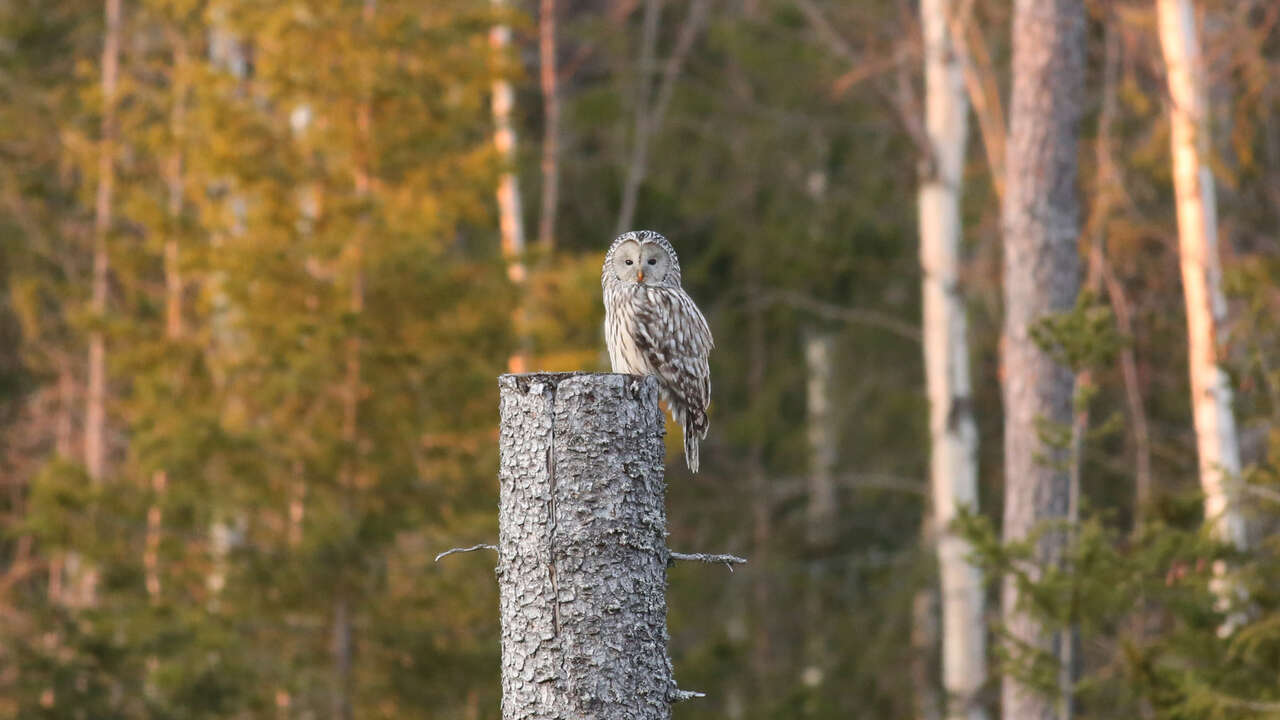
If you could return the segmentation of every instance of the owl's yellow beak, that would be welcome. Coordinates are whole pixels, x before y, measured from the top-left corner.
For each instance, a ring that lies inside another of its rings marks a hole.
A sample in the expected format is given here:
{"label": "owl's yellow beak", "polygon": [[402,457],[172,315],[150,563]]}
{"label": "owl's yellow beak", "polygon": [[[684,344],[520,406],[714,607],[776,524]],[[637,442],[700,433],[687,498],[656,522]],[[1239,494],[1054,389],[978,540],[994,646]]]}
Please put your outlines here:
{"label": "owl's yellow beak", "polygon": [[637,281],[638,283],[642,283],[644,279],[644,272],[642,269],[637,271]]}

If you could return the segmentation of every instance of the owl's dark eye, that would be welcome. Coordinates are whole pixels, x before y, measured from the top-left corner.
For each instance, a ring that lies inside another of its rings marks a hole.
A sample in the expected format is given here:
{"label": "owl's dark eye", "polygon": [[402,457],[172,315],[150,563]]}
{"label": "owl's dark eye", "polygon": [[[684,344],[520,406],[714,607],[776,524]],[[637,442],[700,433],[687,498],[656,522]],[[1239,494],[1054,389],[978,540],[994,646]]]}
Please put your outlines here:
{"label": "owl's dark eye", "polygon": [[655,259],[657,258],[651,258],[647,261],[649,265],[656,265],[657,260]]}
{"label": "owl's dark eye", "polygon": [[627,259],[625,262],[626,265],[633,265],[633,260]]}

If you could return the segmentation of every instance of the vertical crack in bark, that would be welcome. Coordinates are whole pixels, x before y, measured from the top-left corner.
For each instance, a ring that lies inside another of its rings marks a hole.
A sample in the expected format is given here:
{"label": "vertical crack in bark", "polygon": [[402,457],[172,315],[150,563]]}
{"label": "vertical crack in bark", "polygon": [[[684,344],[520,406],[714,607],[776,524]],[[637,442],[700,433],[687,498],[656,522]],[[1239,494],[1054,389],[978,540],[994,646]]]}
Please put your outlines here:
{"label": "vertical crack in bark", "polygon": [[546,453],[546,461],[548,477],[549,493],[548,507],[549,527],[548,557],[549,567],[549,577],[552,590],[552,602],[553,630],[555,637],[559,637],[560,629],[559,590],[557,581],[555,549],[557,525],[557,517],[556,502],[557,484],[555,472],[555,432],[553,423],[550,432],[550,439]]}

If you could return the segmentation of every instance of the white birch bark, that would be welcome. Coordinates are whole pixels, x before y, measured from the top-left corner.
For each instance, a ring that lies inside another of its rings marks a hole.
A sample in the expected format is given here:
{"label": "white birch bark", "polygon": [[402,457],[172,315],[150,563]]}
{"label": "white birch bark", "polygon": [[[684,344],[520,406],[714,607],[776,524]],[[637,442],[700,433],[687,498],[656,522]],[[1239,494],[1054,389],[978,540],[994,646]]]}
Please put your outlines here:
{"label": "white birch bark", "polygon": [[949,528],[961,506],[977,509],[977,432],[972,409],[965,304],[958,285],[958,259],[961,239],[960,202],[968,129],[964,61],[950,33],[951,15],[957,11],[950,0],[921,0],[921,18],[924,41],[925,124],[932,157],[919,191],[920,260],[922,269],[924,356],[930,410],[932,522],[936,535],[942,610],[942,678],[946,696],[945,716],[950,720],[985,720],[986,713],[975,697],[986,680],[985,625],[983,615],[983,582],[980,570],[967,561],[972,546]]}
{"label": "white birch bark", "polygon": [[[239,349],[235,329],[236,311],[224,289],[225,271],[219,269],[211,273],[208,283],[211,300],[210,318],[211,334],[211,372],[217,385],[226,383],[226,369]],[[250,69],[244,40],[230,26],[226,6],[220,2],[210,8],[207,55],[211,65],[228,73],[240,83],[246,83]],[[208,591],[207,604],[212,611],[218,608],[227,582],[229,553],[242,539],[241,529],[246,522],[242,513],[229,520],[223,511],[217,511],[210,525],[209,532],[210,567],[205,579]],[[238,193],[232,193],[227,202],[232,223],[231,234],[238,236],[246,232],[246,199]],[[225,241],[219,230],[211,239],[212,250],[217,253]],[[240,403],[233,394],[227,401],[233,407]]]}
{"label": "white birch bark", "polygon": [[[517,140],[511,117],[514,104],[514,91],[510,82],[504,78],[498,78],[492,84],[491,110],[495,125],[494,144],[505,168],[499,177],[497,192],[502,251],[507,262],[508,276],[518,287],[525,283],[527,273],[523,260],[526,243],[519,180],[515,170]],[[489,44],[496,56],[506,53],[511,39],[510,26],[499,24],[490,29]],[[528,368],[528,339],[520,336],[518,350],[508,360],[508,372],[521,373]],[[514,322],[518,334],[522,334],[523,310],[519,304],[514,313]],[[498,9],[506,9],[507,0],[491,0]]]}
{"label": "white birch bark", "polygon": [[1205,79],[1191,0],[1157,0],[1158,23],[1171,101],[1171,139],[1183,286],[1187,313],[1191,398],[1199,459],[1199,475],[1205,498],[1205,518],[1217,538],[1242,549],[1246,543],[1245,523],[1234,484],[1240,473],[1238,440],[1232,405],[1232,389],[1218,358],[1218,339],[1226,320],[1226,304],[1221,285],[1214,183],[1208,162],[1210,144]]}
{"label": "white birch bark", "polygon": [[810,451],[810,464],[808,480],[808,503],[806,509],[806,542],[814,549],[826,548],[835,539],[836,499],[834,474],[838,444],[836,433],[833,400],[835,387],[834,376],[835,339],[833,335],[815,333],[805,339],[805,354],[808,377],[807,384],[807,434]]}
{"label": "white birch bark", "polygon": [[836,535],[837,504],[834,474],[837,458],[838,442],[835,424],[834,391],[835,337],[828,333],[812,332],[804,341],[807,376],[806,426],[810,456],[805,526],[805,538],[810,556],[805,602],[805,666],[800,674],[802,682],[810,686],[819,686],[825,679],[830,653],[828,634],[823,622],[823,587],[826,574],[823,570],[825,557],[830,554]]}
{"label": "white birch bark", "polygon": [[553,374],[504,375],[500,380],[500,442],[499,577],[502,650],[502,720],[558,720],[562,718],[591,718],[595,720],[668,720],[671,716],[670,703],[686,695],[676,689],[667,650],[665,571],[670,555],[665,545],[664,427],[654,378],[614,374]]}

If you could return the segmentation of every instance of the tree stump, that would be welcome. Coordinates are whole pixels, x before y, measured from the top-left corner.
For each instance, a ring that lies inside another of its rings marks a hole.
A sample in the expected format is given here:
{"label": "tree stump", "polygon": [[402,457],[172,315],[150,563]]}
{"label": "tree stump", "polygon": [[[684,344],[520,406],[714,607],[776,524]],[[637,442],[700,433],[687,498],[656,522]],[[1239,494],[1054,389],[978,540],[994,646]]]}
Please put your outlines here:
{"label": "tree stump", "polygon": [[613,374],[540,373],[501,376],[499,567],[502,658],[502,720],[668,720],[671,703],[689,694],[677,691],[668,654],[666,566],[670,556],[665,544],[664,428],[655,378]]}

